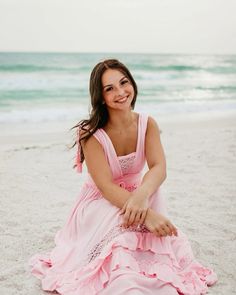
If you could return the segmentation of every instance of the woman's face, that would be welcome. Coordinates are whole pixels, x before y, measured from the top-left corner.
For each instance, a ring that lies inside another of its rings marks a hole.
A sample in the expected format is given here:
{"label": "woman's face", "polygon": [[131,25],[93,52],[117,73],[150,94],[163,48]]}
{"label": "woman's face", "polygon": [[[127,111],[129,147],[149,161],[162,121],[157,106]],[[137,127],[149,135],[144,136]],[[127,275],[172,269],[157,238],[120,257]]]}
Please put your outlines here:
{"label": "woman's face", "polygon": [[134,89],[131,82],[130,81],[123,73],[118,70],[112,69],[108,69],[103,73],[102,78],[102,84],[103,90],[102,90],[104,101],[108,109],[109,108],[114,109],[118,109],[120,110],[130,108],[131,106],[132,101],[134,97]]}

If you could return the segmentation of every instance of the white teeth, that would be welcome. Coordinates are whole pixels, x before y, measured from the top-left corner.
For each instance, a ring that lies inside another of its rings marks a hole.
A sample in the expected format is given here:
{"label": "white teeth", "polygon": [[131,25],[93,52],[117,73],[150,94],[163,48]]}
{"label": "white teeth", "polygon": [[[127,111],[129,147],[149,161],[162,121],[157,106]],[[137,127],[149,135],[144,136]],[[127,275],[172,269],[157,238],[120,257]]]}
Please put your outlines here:
{"label": "white teeth", "polygon": [[115,102],[119,103],[122,103],[126,101],[127,99],[127,97],[125,97],[121,99]]}

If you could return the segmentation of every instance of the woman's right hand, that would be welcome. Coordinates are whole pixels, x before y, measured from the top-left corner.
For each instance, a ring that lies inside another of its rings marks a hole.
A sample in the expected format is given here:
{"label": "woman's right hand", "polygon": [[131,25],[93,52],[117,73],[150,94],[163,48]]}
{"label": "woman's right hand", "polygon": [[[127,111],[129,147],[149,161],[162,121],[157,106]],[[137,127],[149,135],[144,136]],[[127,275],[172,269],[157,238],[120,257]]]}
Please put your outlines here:
{"label": "woman's right hand", "polygon": [[171,223],[169,219],[158,213],[153,210],[154,209],[148,208],[148,211],[144,223],[148,230],[154,234],[159,237],[168,236],[166,235],[172,236],[173,234],[176,236],[178,235],[177,230],[177,228]]}

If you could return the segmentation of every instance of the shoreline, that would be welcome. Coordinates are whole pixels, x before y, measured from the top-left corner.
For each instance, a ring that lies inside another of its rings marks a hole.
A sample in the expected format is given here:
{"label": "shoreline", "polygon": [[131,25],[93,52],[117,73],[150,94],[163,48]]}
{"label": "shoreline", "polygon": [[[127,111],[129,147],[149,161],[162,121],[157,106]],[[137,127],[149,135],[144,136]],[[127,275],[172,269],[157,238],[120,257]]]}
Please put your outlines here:
{"label": "shoreline", "polygon": [[[89,109],[89,101],[85,99],[81,101],[57,102],[45,102],[42,104],[37,104],[37,102],[33,105],[31,101],[29,105],[25,104],[19,105],[11,105],[9,110],[0,107],[0,126],[3,126],[15,124],[44,124],[44,122],[51,123],[51,124],[62,121],[73,122],[83,118],[87,118]],[[201,120],[201,118],[213,117],[230,116],[236,113],[236,100],[231,100],[197,101],[175,101],[158,102],[158,100],[149,101],[144,99],[139,99],[134,111],[146,113],[152,115],[156,118],[164,119],[165,121],[184,120],[193,118],[195,120]]]}

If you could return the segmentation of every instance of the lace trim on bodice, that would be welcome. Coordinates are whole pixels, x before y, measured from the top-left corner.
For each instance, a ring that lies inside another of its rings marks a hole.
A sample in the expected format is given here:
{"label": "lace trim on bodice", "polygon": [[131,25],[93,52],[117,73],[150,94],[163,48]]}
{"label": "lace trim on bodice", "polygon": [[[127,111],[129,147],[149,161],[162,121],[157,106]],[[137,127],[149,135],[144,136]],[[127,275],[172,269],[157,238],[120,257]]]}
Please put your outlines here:
{"label": "lace trim on bodice", "polygon": [[118,157],[121,168],[123,175],[124,175],[128,174],[130,170],[133,166],[136,155],[135,151],[134,153],[129,154],[124,156],[120,156]]}

